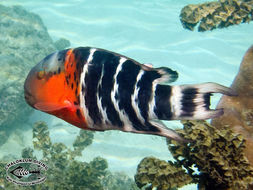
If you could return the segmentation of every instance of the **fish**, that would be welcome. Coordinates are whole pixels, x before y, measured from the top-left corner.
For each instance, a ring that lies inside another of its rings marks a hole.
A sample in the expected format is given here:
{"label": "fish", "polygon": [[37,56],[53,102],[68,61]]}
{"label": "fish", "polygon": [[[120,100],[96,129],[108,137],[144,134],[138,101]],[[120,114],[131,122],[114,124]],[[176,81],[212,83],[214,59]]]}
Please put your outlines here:
{"label": "fish", "polygon": [[150,64],[142,64],[126,56],[103,49],[91,47],[76,47],[55,52],[47,56],[30,70],[24,84],[24,94],[26,102],[32,107],[62,119],[69,123],[82,129],[96,131],[117,130],[135,133],[156,135],[166,137],[181,142],[186,140],[173,130],[167,127],[162,121],[165,120],[204,120],[221,116],[223,113],[223,109],[210,109],[210,98],[213,93],[219,93],[230,96],[236,96],[235,92],[231,89],[216,83],[209,82],[200,84],[170,85],[168,84],[176,81],[179,73],[167,67],[161,67],[155,68]]}

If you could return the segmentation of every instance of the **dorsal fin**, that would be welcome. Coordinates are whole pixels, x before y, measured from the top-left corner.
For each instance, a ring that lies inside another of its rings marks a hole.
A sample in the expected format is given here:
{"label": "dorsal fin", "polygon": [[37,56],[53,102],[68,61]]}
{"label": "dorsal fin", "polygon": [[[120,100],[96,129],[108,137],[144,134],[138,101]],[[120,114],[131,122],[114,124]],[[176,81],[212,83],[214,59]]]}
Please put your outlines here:
{"label": "dorsal fin", "polygon": [[162,75],[161,80],[161,82],[168,83],[174,82],[176,81],[178,77],[178,73],[167,67],[158,67],[160,68],[156,68],[154,69],[158,71],[158,73],[160,73]]}
{"label": "dorsal fin", "polygon": [[142,67],[142,69],[146,71],[150,71],[154,72],[154,71],[160,74],[162,76],[158,78],[154,81],[157,83],[169,83],[174,82],[176,81],[178,77],[178,73],[167,67],[163,67],[155,68],[148,66],[145,64],[143,64]]}

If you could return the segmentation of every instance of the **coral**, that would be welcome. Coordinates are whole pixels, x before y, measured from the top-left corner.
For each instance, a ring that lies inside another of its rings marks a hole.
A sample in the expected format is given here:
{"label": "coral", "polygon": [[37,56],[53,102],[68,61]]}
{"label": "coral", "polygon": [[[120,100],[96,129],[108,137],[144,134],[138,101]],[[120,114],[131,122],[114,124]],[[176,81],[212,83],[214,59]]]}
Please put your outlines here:
{"label": "coral", "polygon": [[187,174],[183,168],[175,163],[163,161],[152,157],[147,157],[142,160],[138,166],[137,173],[135,176],[135,180],[137,184],[140,188],[147,185],[151,183],[152,185],[148,188],[152,189],[156,187],[160,190],[166,190],[174,188],[178,188],[183,186],[192,182],[192,178]]}
{"label": "coral", "polygon": [[61,38],[55,42],[54,43],[54,44],[57,49],[57,50],[61,50],[66,48],[70,46],[70,41],[66,39],[62,38]]}
{"label": "coral", "polygon": [[33,110],[25,103],[23,95],[23,84],[26,76],[31,68],[35,64],[51,52],[56,50],[52,40],[49,35],[46,28],[38,15],[28,12],[20,6],[7,7],[0,5],[0,29],[1,33],[0,38],[0,58],[1,62],[0,79],[0,126],[1,130],[0,137],[0,144],[3,144],[7,139],[10,133],[16,125],[18,123],[26,123],[28,117]]}
{"label": "coral", "polygon": [[73,156],[81,156],[81,152],[88,146],[92,143],[92,140],[94,136],[94,134],[86,131],[84,130],[80,130],[79,136],[77,136],[77,137],[73,144],[74,150],[72,153]]}
{"label": "coral", "polygon": [[21,154],[22,158],[29,158],[36,159],[36,158],[34,155],[33,157],[34,151],[32,148],[28,147],[23,149]]}
{"label": "coral", "polygon": [[8,135],[7,131],[0,131],[0,145],[4,144],[6,141],[8,137]]}
{"label": "coral", "polygon": [[246,146],[245,153],[247,157],[253,166],[253,106],[253,49],[253,45],[246,53],[241,63],[240,69],[231,87],[239,96],[232,97],[222,96],[217,108],[224,108],[224,114],[220,117],[212,120],[212,124],[218,128],[223,128],[223,126],[228,126],[236,133],[242,134],[246,140]]}
{"label": "coral", "polygon": [[[47,165],[48,169],[45,173],[47,178],[44,183],[34,186],[30,186],[24,187],[15,185],[4,180],[7,175],[3,167],[7,164],[4,162],[0,162],[0,186],[1,186],[7,189],[34,189],[38,190],[51,189],[64,189],[68,190],[75,189],[92,190],[90,189],[103,190],[117,190],[116,186],[121,185],[123,189],[131,189],[128,187],[133,186],[133,180],[126,176],[123,179],[107,170],[108,166],[107,161],[103,158],[97,157],[88,163],[76,160],[77,156],[80,156],[85,147],[89,146],[92,142],[94,133],[89,131],[80,130],[80,134],[76,138],[71,149],[62,143],[52,143],[49,134],[48,128],[45,122],[38,122],[34,124],[33,131],[33,143],[34,149],[43,152],[43,156],[41,161]],[[25,148],[22,152],[22,158],[32,158],[38,160],[34,154],[35,151],[31,148]],[[39,154],[36,154],[38,158]]]}
{"label": "coral", "polygon": [[162,161],[158,159],[150,157],[145,158],[140,162],[135,179],[138,186],[141,187],[147,186],[146,189],[153,189],[155,186],[157,189],[166,190],[181,187],[190,183],[198,183],[199,189],[217,189],[221,190],[232,189],[247,189],[253,181],[253,168],[248,161],[244,154],[245,142],[242,135],[233,133],[228,127],[220,130],[216,128],[204,121],[182,121],[184,128],[177,131],[181,136],[188,140],[188,144],[182,144],[173,140],[167,139],[169,149],[176,161],[174,163],[170,162]]}
{"label": "coral", "polygon": [[50,137],[49,138],[49,133],[48,128],[45,122],[36,122],[33,129],[33,145],[35,149],[42,150],[43,152],[43,156],[46,157],[50,152],[50,147],[52,147],[52,143]]}
{"label": "coral", "polygon": [[[37,122],[33,128],[34,148],[43,151],[43,160],[49,168],[47,172],[48,177],[46,183],[51,184],[57,182],[57,185],[53,188],[65,188],[66,184],[71,184],[70,188],[77,189],[85,188],[96,189],[103,189],[99,179],[100,177],[105,175],[107,166],[106,160],[102,158],[95,158],[89,163],[81,162],[74,160],[77,155],[81,155],[81,153],[84,149],[86,147],[92,143],[93,133],[88,131],[80,130],[80,133],[73,144],[74,150],[69,149],[62,143],[52,143],[49,136],[49,132],[47,127],[44,122]],[[61,176],[65,176],[63,181]]]}
{"label": "coral", "polygon": [[114,172],[116,173],[107,172],[107,173],[103,179],[102,178],[102,183],[104,187],[104,190],[139,190],[139,189],[132,179],[130,178],[125,174],[121,172]]}
{"label": "coral", "polygon": [[[188,121],[183,123],[185,129],[179,132],[183,137],[187,138],[189,142],[186,146],[173,141],[168,140],[169,149],[174,157],[180,165],[184,166],[188,171],[189,175],[193,178],[195,182],[198,182],[200,188],[211,189],[247,189],[248,185],[253,182],[253,169],[249,163],[243,152],[245,147],[245,141],[242,135],[235,134],[228,128],[226,128],[219,130],[206,122],[202,121]],[[198,168],[199,174],[195,174],[192,168],[193,166]]]}
{"label": "coral", "polygon": [[244,150],[246,156],[251,164],[253,166],[253,46],[251,46],[246,53],[241,63],[239,71],[231,86],[231,87],[239,96],[232,97],[222,96],[222,97],[217,107],[218,109],[222,107],[224,110],[224,114],[220,117],[212,120],[212,124],[216,127],[220,129],[224,129],[224,126],[229,126],[233,132],[238,134],[242,134],[246,141],[246,147]]}
{"label": "coral", "polygon": [[243,23],[247,22],[247,23],[253,20],[253,0],[221,0],[217,2],[209,2],[201,4],[195,5],[188,5],[184,7],[181,11],[180,18],[183,27],[190,30],[194,30],[194,28],[199,22],[198,31],[202,31],[212,30],[218,28],[222,28],[237,24]]}

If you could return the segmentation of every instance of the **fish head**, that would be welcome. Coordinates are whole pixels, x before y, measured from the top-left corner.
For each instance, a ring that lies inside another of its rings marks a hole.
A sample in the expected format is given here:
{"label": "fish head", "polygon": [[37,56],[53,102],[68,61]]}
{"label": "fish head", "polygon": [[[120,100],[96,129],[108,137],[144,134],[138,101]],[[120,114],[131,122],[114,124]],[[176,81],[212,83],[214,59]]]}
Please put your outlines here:
{"label": "fish head", "polygon": [[67,50],[64,50],[53,53],[47,56],[41,61],[31,69],[25,81],[24,88],[24,93],[26,102],[32,107],[36,109],[56,116],[78,127],[83,128],[84,124],[83,118],[81,118],[79,100],[79,83],[75,80],[74,82],[73,75],[74,69],[67,69],[69,65],[75,63],[75,60],[73,59],[73,55],[71,55],[71,49]]}
{"label": "fish head", "polygon": [[64,70],[64,65],[61,56],[58,51],[47,56],[41,61],[31,69],[25,81],[24,88],[25,98],[27,103],[32,107],[37,108],[37,105],[44,103],[51,104],[56,104],[61,102],[64,94],[63,90],[63,86]]}

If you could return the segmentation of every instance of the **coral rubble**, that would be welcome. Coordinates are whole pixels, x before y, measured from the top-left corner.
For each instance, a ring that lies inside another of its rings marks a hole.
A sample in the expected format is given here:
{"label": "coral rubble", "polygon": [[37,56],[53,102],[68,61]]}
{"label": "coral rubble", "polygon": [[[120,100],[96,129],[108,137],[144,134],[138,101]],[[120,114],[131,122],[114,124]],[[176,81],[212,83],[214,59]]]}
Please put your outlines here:
{"label": "coral rubble", "polygon": [[[81,156],[81,152],[92,143],[93,137],[93,132],[81,130],[73,144],[73,148],[68,148],[62,143],[52,143],[49,134],[48,128],[45,122],[36,122],[33,128],[33,143],[34,149],[28,148],[23,149],[22,154],[22,158],[32,158],[38,160],[35,155],[34,150],[41,151],[43,152],[42,162],[47,165],[48,169],[45,173],[47,178],[44,183],[33,186],[28,186],[24,187],[5,181],[6,175],[4,168],[7,163],[0,162],[0,188],[2,187],[6,189],[34,189],[38,190],[51,189],[65,189],[74,190],[78,189],[91,190],[95,189],[98,190],[117,190],[121,187],[120,189],[125,190],[131,189],[136,190],[138,189],[131,178],[125,175],[116,175],[107,170],[108,166],[107,162],[104,158],[98,157],[89,162],[78,161],[76,156]],[[39,157],[39,154],[35,154]]]}
{"label": "coral rubble", "polygon": [[45,27],[41,19],[38,15],[29,12],[19,6],[7,7],[0,5],[0,29],[1,33],[0,38],[0,58],[1,62],[0,79],[0,126],[1,130],[0,135],[0,144],[4,143],[9,135],[8,133],[16,126],[15,123],[24,123],[27,119],[29,115],[33,110],[25,103],[23,95],[23,84],[26,76],[33,65],[35,64],[48,54],[56,50],[56,48]]}
{"label": "coral rubble", "polygon": [[[198,183],[199,189],[217,189],[221,190],[230,189],[247,189],[248,185],[253,182],[253,169],[244,154],[245,141],[241,135],[235,134],[228,128],[226,128],[219,130],[206,122],[202,121],[183,121],[184,129],[177,131],[190,142],[187,145],[179,143],[175,141],[167,139],[169,149],[176,160],[176,163],[161,161],[154,158],[146,158],[139,164],[138,171],[136,175],[136,181],[139,187],[149,183],[155,187],[160,187],[157,189],[166,189],[171,188],[171,182],[173,179],[167,177],[176,174],[174,177],[174,183],[178,182],[180,184],[173,187],[182,186],[192,182],[193,183]],[[187,172],[186,174],[182,168],[186,168]],[[195,167],[198,171],[194,170]]]}
{"label": "coral rubble", "polygon": [[135,180],[138,186],[139,187],[143,187],[149,184],[151,184],[151,188],[155,188],[155,187],[161,190],[166,190],[174,188],[178,188],[184,186],[184,185],[192,182],[192,178],[188,175],[182,167],[170,162],[163,161],[152,157],[147,157],[142,160],[138,166],[137,173],[135,176]]}
{"label": "coral rubble", "polygon": [[212,30],[218,28],[222,28],[237,24],[243,23],[247,23],[253,20],[253,0],[219,0],[219,1],[203,3],[203,4],[192,5],[188,5],[184,7],[181,11],[180,18],[183,27],[190,30],[194,30],[194,27],[199,23],[198,27],[198,31],[202,31]]}

